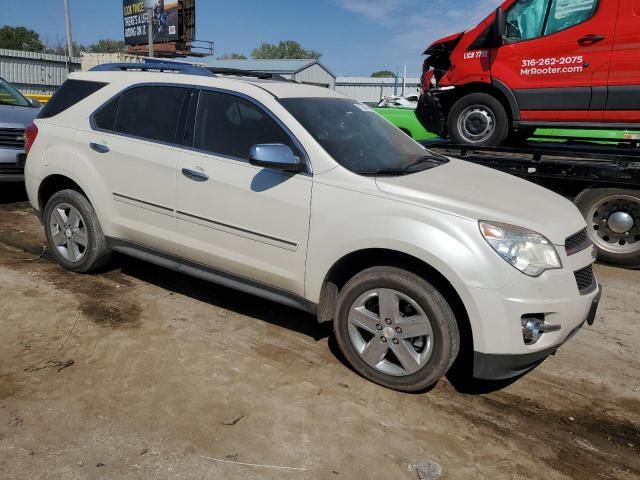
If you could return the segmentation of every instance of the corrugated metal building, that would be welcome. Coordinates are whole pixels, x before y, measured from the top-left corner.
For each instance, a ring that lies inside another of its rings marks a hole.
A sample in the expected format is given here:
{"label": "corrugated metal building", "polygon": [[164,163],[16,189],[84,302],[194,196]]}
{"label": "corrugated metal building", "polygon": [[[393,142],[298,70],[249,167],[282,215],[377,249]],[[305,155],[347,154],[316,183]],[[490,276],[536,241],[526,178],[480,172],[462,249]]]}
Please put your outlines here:
{"label": "corrugated metal building", "polygon": [[336,77],[330,70],[317,60],[311,59],[273,59],[269,60],[255,59],[248,59],[246,60],[212,60],[207,62],[211,67],[258,71],[281,75],[286,78],[295,80],[301,83],[319,86],[334,89]]}
{"label": "corrugated metal building", "polygon": [[[335,85],[336,90],[364,103],[372,104],[376,104],[384,97],[394,95],[394,90],[396,90],[396,80],[392,78],[356,77],[337,77]],[[403,79],[399,78],[397,82],[397,95],[406,96],[417,93],[420,87],[420,79],[407,77],[405,82],[404,95],[402,91]]]}
{"label": "corrugated metal building", "polygon": [[[67,77],[69,66],[67,57],[36,52],[29,52],[0,49],[0,76],[14,85],[26,94],[52,94]],[[70,64],[71,70],[80,70],[80,58],[73,57]]]}

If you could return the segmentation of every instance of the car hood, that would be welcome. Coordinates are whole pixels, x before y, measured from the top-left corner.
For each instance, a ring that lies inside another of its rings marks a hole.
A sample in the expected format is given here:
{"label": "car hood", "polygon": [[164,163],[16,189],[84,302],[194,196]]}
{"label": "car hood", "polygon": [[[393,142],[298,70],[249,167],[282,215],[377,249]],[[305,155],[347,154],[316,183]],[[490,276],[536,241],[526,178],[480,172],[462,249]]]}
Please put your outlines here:
{"label": "car hood", "polygon": [[22,107],[10,105],[4,105],[0,104],[0,128],[23,128],[27,125],[30,124],[39,112],[41,108],[27,107]]}
{"label": "car hood", "polygon": [[377,177],[376,182],[379,189],[400,199],[476,221],[483,220],[505,223],[530,229],[543,235],[556,245],[564,245],[566,238],[585,228],[585,222],[578,210],[570,201],[548,190],[522,179],[491,169],[460,160],[452,159],[447,164],[410,175],[395,177]]}

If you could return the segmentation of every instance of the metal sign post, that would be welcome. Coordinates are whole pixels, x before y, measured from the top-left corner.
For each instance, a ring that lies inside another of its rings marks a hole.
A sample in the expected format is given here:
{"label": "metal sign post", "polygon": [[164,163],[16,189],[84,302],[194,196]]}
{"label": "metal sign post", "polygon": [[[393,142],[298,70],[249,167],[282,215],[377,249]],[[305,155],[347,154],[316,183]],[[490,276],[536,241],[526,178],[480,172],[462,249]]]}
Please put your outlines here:
{"label": "metal sign post", "polygon": [[148,32],[148,56],[152,59],[154,56],[154,40],[153,29],[154,9],[150,7],[147,11],[147,20],[148,24],[147,28]]}

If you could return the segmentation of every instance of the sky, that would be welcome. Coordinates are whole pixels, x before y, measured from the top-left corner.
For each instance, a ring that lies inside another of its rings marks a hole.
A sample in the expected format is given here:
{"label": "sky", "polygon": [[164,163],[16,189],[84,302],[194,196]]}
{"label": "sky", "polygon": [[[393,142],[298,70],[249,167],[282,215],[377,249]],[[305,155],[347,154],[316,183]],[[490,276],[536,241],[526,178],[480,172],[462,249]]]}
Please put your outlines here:
{"label": "sky", "polygon": [[[406,64],[409,76],[419,76],[423,59],[422,53],[433,40],[470,28],[475,25],[500,4],[499,0],[319,0],[313,2],[297,0],[238,0],[232,1],[196,0],[196,35],[198,39],[215,41],[215,57],[228,53],[243,53],[249,57],[252,49],[264,42],[274,43],[283,40],[297,40],[305,47],[322,53],[321,62],[338,76],[368,76],[379,70],[403,71]],[[74,42],[86,45],[103,38],[123,39],[122,0],[70,0]],[[31,0],[25,1],[3,0],[0,25],[25,26],[38,32],[43,41],[56,44],[66,38],[63,0]]]}

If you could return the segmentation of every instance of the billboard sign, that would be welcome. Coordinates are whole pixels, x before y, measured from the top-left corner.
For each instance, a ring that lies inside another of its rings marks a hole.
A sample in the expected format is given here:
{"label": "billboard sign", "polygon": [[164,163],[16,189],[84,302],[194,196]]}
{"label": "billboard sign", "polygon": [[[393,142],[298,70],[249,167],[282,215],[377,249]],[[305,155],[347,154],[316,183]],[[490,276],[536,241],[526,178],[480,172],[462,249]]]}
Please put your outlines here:
{"label": "billboard sign", "polygon": [[123,0],[124,34],[126,45],[143,45],[148,43],[148,12],[151,8],[153,12],[153,43],[174,42],[179,40],[179,25],[178,0]]}

